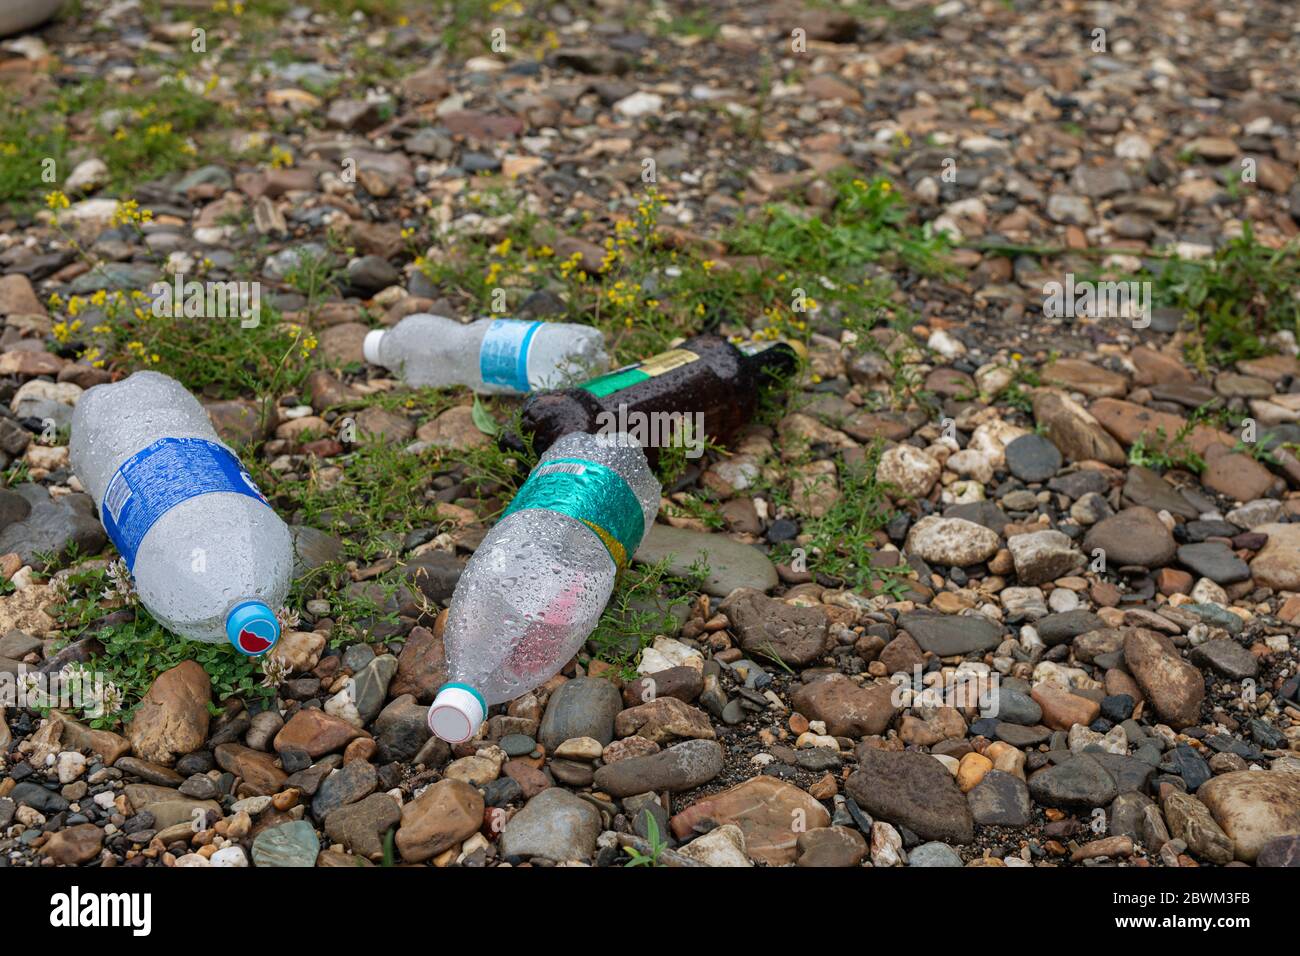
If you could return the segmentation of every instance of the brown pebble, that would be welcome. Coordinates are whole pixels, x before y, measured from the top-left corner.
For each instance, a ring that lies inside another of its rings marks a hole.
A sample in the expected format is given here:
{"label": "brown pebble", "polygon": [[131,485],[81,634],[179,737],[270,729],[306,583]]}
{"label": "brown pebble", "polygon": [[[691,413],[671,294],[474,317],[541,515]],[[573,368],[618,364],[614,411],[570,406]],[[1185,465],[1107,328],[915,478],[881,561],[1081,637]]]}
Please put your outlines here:
{"label": "brown pebble", "polygon": [[1002,576],[1009,574],[1014,570],[1014,560],[1011,552],[1007,549],[1003,548],[998,551],[989,562],[989,569],[991,573]]}
{"label": "brown pebble", "polygon": [[355,739],[348,744],[344,752],[344,765],[357,760],[369,761],[376,751],[378,743],[372,738],[367,737]]}
{"label": "brown pebble", "polygon": [[819,780],[809,787],[809,794],[819,800],[826,800],[834,798],[839,792],[838,784],[835,778],[831,773],[827,773]]}
{"label": "brown pebble", "polygon": [[1121,592],[1117,586],[1109,582],[1100,581],[1093,584],[1090,589],[1090,595],[1094,603],[1102,607],[1112,608],[1117,606],[1121,599]]}

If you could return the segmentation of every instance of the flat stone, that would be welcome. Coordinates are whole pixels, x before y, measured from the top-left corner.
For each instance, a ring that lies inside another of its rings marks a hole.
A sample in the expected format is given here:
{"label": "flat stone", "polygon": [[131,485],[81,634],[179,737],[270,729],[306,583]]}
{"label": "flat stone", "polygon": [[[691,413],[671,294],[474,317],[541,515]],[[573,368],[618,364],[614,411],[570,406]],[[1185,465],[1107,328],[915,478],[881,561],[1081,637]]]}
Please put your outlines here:
{"label": "flat stone", "polygon": [[843,826],[830,826],[808,830],[799,834],[796,841],[798,855],[797,866],[817,868],[842,868],[859,866],[868,853],[867,842],[859,831]]}
{"label": "flat stone", "polygon": [[275,755],[258,751],[233,743],[225,743],[217,746],[214,751],[217,762],[225,770],[243,779],[244,787],[255,794],[270,795],[280,791],[288,776],[275,763]]}
{"label": "flat stone", "polygon": [[492,443],[490,437],[481,431],[473,419],[473,412],[471,406],[456,406],[441,413],[434,419],[419,427],[416,433],[417,438],[422,442],[437,448],[443,448],[455,451],[464,451],[476,448],[486,447]]}
{"label": "flat stone", "polygon": [[398,659],[392,655],[384,654],[376,657],[355,674],[347,690],[350,696],[363,725],[370,723],[380,711],[387,696],[389,685],[399,667]]}
{"label": "flat stone", "polygon": [[184,781],[184,777],[172,769],[140,759],[128,756],[123,756],[118,759],[114,765],[118,769],[142,779],[147,783],[170,787],[179,787]]}
{"label": "flat stone", "polygon": [[[697,826],[706,822],[737,825],[743,832],[746,852],[752,861],[780,865],[796,862],[798,833],[830,826],[830,814],[818,801],[799,788],[770,776],[758,776],[729,789],[696,802],[673,817],[670,825],[677,839],[686,839]],[[799,828],[791,825],[796,819],[802,824]]]}
{"label": "flat stone", "polygon": [[967,796],[973,820],[976,824],[1019,827],[1028,825],[1032,819],[1032,804],[1026,783],[1014,775],[996,770],[989,770]]}
{"label": "flat stone", "polygon": [[749,654],[778,659],[789,667],[804,667],[819,659],[825,651],[828,638],[828,620],[824,612],[818,609],[793,605],[767,597],[754,589],[741,589],[732,593],[718,608],[729,619],[744,651]]}
{"label": "flat stone", "polygon": [[1146,507],[1154,511],[1168,510],[1171,514],[1191,520],[1197,518],[1200,512],[1187,498],[1155,472],[1145,467],[1134,466],[1129,469],[1123,490],[1123,499],[1129,504]]}
{"label": "flat stone", "polygon": [[594,855],[597,838],[601,830],[601,814],[592,804],[560,788],[550,788],[535,796],[507,822],[499,842],[498,853],[504,857],[538,857],[558,862],[589,859]]}
{"label": "flat stone", "polygon": [[[1179,744],[1170,751],[1167,756],[1168,766],[1181,776],[1189,793],[1195,793],[1213,774],[1208,762],[1196,751],[1186,744]],[[1167,766],[1162,763],[1162,769]]]}
{"label": "flat stone", "polygon": [[[1152,449],[1165,450],[1188,423],[1181,416],[1159,411],[1115,398],[1100,398],[1088,408],[1103,427],[1126,445],[1131,445],[1140,438]],[[1236,442],[1230,434],[1205,425],[1196,425],[1184,438],[1187,448],[1202,456],[1210,445],[1234,446]]]}
{"label": "flat stone", "polygon": [[1028,726],[1037,725],[1042,719],[1042,709],[1030,695],[1000,683],[997,690],[996,712],[985,715],[1013,724]]}
{"label": "flat stone", "polygon": [[667,560],[669,574],[688,578],[693,563],[701,560],[708,568],[708,575],[702,586],[706,593],[723,599],[739,588],[751,588],[765,593],[778,585],[779,579],[773,562],[756,547],[735,541],[725,535],[696,531],[655,523],[645,536],[633,556],[633,562],[654,565]]}
{"label": "flat stone", "polygon": [[910,751],[892,752],[879,750],[860,744],[856,752],[860,768],[848,778],[846,792],[857,804],[872,815],[906,827],[922,838],[957,843],[971,843],[974,838],[973,821],[967,801],[950,774],[939,761],[928,755]]}
{"label": "flat stone", "polygon": [[14,629],[0,637],[0,657],[20,660],[28,654],[40,649],[43,645],[43,641],[20,630]]}
{"label": "flat stone", "polygon": [[1040,388],[1032,391],[1032,407],[1035,420],[1053,444],[1059,449],[1068,464],[1094,460],[1113,466],[1124,465],[1126,458],[1123,448],[1115,438],[1105,430],[1100,422],[1081,405],[1059,390]]}
{"label": "flat stone", "polygon": [[258,867],[294,868],[314,867],[320,850],[319,837],[311,824],[304,821],[295,821],[264,829],[254,840],[252,847],[253,863]]}
{"label": "flat stone", "polygon": [[357,413],[354,418],[357,434],[364,440],[376,440],[388,443],[403,443],[411,439],[416,430],[414,425],[406,416],[372,406]]}
{"label": "flat stone", "polygon": [[[1142,842],[1144,819],[1147,808],[1154,808],[1153,800],[1144,794],[1132,791],[1119,793],[1110,806],[1109,832],[1116,836],[1127,836],[1136,842]],[[1158,848],[1147,847],[1157,853]]]}
{"label": "flat stone", "polygon": [[1154,770],[1151,765],[1135,757],[1095,750],[1088,750],[1087,755],[1095,759],[1114,778],[1118,792],[1135,791],[1144,792],[1148,790],[1150,781],[1154,775]]}
{"label": "flat stone", "polygon": [[294,541],[294,577],[300,578],[309,571],[333,563],[341,563],[343,559],[343,543],[338,538],[304,524],[290,524],[289,532]]}
{"label": "flat stone", "polygon": [[33,315],[46,316],[46,308],[37,295],[29,279],[21,274],[0,275],[0,316]]}
{"label": "flat stone", "polygon": [[325,819],[325,832],[330,841],[341,844],[353,852],[368,859],[377,860],[383,856],[384,840],[388,831],[399,824],[401,817],[401,809],[396,801],[386,793],[375,793],[356,803],[334,809]]}
{"label": "flat stone", "polygon": [[1235,453],[1220,455],[1211,459],[1201,477],[1204,486],[1234,501],[1246,502],[1260,498],[1267,494],[1277,480],[1267,468],[1248,455]]}
{"label": "flat stone", "polygon": [[1177,550],[1177,556],[1180,563],[1202,577],[1206,577],[1219,584],[1229,584],[1247,580],[1251,577],[1250,567],[1242,560],[1226,545],[1219,542],[1205,542],[1182,545]]}
{"label": "flat stone", "polygon": [[1145,695],[1152,703],[1159,717],[1176,730],[1197,723],[1205,693],[1203,676],[1196,667],[1182,659],[1168,638],[1149,630],[1139,628],[1131,631],[1125,641],[1124,650],[1125,664]]}
{"label": "flat stone", "polygon": [[1083,634],[1104,628],[1104,622],[1093,612],[1082,609],[1046,615],[1034,624],[1041,640],[1049,647],[1068,642]]}
{"label": "flat stone", "polygon": [[1288,376],[1300,376],[1300,361],[1294,356],[1283,354],[1276,354],[1257,358],[1239,360],[1236,364],[1237,370],[1243,374],[1261,378],[1276,383]]}
{"label": "flat stone", "polygon": [[1121,164],[1113,162],[1102,165],[1081,164],[1075,167],[1072,177],[1072,188],[1079,193],[1092,199],[1101,199],[1118,194],[1130,192],[1133,188],[1133,184],[1129,176]]}
{"label": "flat stone", "polygon": [[1090,558],[1097,549],[1103,550],[1107,567],[1139,566],[1149,568],[1161,567],[1173,560],[1177,547],[1172,534],[1151,508],[1138,506],[1128,508],[1093,525],[1083,539],[1083,553]]}
{"label": "flat stone", "polygon": [[41,850],[42,856],[59,866],[74,866],[89,862],[99,855],[105,835],[104,831],[93,824],[85,823],[52,832]]}
{"label": "flat stone", "polygon": [[691,666],[681,665],[654,671],[631,682],[623,688],[623,702],[629,707],[661,697],[672,697],[688,703],[698,698],[703,688],[703,675],[701,669]]}
{"label": "flat stone", "polygon": [[[0,554],[17,553],[22,563],[39,570],[45,569],[47,556],[61,556],[73,549],[79,555],[96,555],[106,546],[108,539],[97,517],[93,500],[87,494],[75,493],[51,499],[41,487],[28,515],[0,530]],[[50,409],[43,409],[55,416],[62,414]],[[47,415],[25,415],[21,417],[47,417]],[[29,386],[43,380],[33,380]]]}
{"label": "flat stone", "polygon": [[1240,680],[1257,677],[1259,669],[1259,661],[1251,652],[1233,640],[1226,638],[1221,638],[1206,642],[1192,649],[1189,656],[1193,663],[1202,667],[1211,667],[1216,671],[1234,680]]}
{"label": "flat stone", "polygon": [[599,768],[595,773],[594,782],[596,789],[618,798],[651,791],[667,790],[671,792],[681,792],[693,789],[715,778],[723,770],[723,752],[717,741],[706,740],[687,740],[653,754],[627,757]]}
{"label": "flat stone", "polygon": [[945,615],[922,611],[904,613],[899,619],[899,626],[908,632],[921,648],[942,657],[963,655],[969,653],[992,650],[1001,643],[1002,633],[998,625],[982,615]]}
{"label": "flat stone", "polygon": [[352,760],[323,780],[311,803],[312,815],[319,820],[325,820],[333,810],[360,801],[374,792],[378,785],[378,773],[373,765],[364,760]]}
{"label": "flat stone", "polygon": [[897,711],[892,702],[893,685],[885,684],[866,687],[839,674],[833,675],[802,685],[792,695],[791,702],[796,711],[812,720],[820,720],[826,722],[827,732],[833,736],[858,737],[885,733]]}
{"label": "flat stone", "polygon": [[1066,809],[1084,809],[1108,805],[1119,793],[1114,778],[1092,754],[1082,754],[1034,773],[1028,780],[1029,790],[1035,801],[1041,805]]}
{"label": "flat stone", "polygon": [[1100,706],[1098,702],[1070,693],[1050,684],[1041,684],[1032,691],[1033,700],[1038,703],[1043,712],[1043,722],[1047,727],[1058,730],[1069,730],[1076,725],[1088,726],[1096,719],[1100,711]]}
{"label": "flat stone", "polygon": [[294,748],[306,751],[313,759],[332,752],[340,750],[353,740],[369,734],[344,720],[326,713],[318,708],[302,708],[295,713],[276,736],[273,745],[277,751]]}
{"label": "flat stone", "polygon": [[1041,375],[1045,383],[1081,393],[1090,398],[1100,398],[1104,397],[1121,398],[1128,392],[1128,381],[1125,376],[1108,370],[1094,363],[1078,359],[1061,358],[1044,366]]}

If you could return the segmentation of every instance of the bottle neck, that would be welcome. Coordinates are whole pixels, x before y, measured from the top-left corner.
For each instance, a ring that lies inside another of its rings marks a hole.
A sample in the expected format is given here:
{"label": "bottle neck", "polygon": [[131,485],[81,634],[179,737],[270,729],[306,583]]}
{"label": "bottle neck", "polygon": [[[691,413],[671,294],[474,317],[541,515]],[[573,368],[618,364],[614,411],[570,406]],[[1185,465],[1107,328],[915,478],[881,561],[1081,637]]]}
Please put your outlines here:
{"label": "bottle neck", "polygon": [[803,348],[795,343],[782,341],[764,342],[749,341],[736,346],[744,356],[746,364],[758,372],[774,374],[783,377],[794,371]]}

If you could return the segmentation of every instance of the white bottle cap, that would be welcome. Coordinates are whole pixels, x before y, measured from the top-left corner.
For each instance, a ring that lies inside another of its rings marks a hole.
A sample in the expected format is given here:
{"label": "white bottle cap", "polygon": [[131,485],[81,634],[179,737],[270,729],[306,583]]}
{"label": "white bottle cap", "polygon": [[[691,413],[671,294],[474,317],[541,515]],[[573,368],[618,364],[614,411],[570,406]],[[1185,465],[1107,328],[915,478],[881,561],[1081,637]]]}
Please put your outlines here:
{"label": "white bottle cap", "polygon": [[447,684],[439,691],[428,712],[428,725],[432,733],[450,743],[459,743],[473,738],[486,716],[486,708],[482,697],[465,685]]}
{"label": "white bottle cap", "polygon": [[365,359],[369,364],[378,365],[382,364],[379,359],[379,350],[380,342],[388,330],[383,329],[378,329],[367,332],[363,342],[363,355]]}

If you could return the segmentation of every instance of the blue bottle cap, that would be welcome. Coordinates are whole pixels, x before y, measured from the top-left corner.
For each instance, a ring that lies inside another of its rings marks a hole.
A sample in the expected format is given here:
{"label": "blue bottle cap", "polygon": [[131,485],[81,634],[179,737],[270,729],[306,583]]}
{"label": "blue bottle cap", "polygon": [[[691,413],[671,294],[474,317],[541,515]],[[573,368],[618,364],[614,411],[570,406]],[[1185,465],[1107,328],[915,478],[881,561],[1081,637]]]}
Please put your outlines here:
{"label": "blue bottle cap", "polygon": [[261,601],[247,601],[233,608],[227,617],[226,630],[228,638],[237,651],[250,656],[259,656],[270,650],[280,638],[280,626],[273,611]]}

